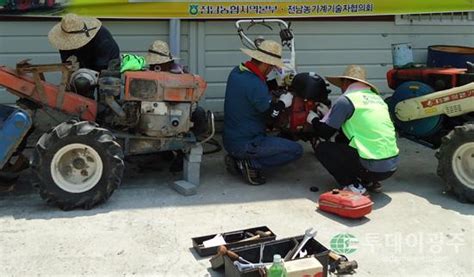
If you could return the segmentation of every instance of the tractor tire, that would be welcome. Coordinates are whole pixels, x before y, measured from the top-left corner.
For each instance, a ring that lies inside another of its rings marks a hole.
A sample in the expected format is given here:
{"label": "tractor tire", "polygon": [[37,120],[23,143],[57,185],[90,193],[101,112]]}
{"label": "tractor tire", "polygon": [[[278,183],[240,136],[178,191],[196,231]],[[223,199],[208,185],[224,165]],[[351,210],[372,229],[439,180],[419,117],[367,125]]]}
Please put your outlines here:
{"label": "tractor tire", "polygon": [[71,120],[60,124],[46,133],[39,139],[34,152],[31,166],[38,179],[34,185],[39,191],[41,197],[49,204],[57,206],[64,210],[71,210],[77,208],[89,209],[107,200],[121,183],[124,169],[123,154],[122,149],[111,132],[92,122]]}
{"label": "tractor tire", "polygon": [[446,183],[448,190],[452,190],[460,202],[469,202],[474,203],[474,124],[469,123],[461,126],[458,126],[442,139],[442,143],[436,155],[438,159],[438,168],[437,173]]}

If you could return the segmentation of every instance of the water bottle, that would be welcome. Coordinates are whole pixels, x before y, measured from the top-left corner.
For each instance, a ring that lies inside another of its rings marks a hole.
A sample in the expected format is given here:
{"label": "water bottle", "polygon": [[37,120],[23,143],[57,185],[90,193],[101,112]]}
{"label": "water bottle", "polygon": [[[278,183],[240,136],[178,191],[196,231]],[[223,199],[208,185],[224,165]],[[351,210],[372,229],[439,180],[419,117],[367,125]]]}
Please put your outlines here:
{"label": "water bottle", "polygon": [[283,264],[281,256],[279,254],[275,254],[273,258],[273,263],[268,272],[268,277],[287,277],[287,272]]}

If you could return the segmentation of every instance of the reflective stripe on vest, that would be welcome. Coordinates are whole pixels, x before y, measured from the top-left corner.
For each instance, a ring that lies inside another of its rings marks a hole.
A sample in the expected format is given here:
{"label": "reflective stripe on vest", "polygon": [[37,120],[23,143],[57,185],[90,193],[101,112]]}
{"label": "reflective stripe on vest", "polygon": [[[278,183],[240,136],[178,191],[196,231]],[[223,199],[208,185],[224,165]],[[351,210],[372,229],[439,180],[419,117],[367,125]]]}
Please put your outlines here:
{"label": "reflective stripe on vest", "polygon": [[349,145],[357,150],[360,157],[364,159],[375,160],[387,159],[398,155],[399,151],[397,146],[395,130],[388,111],[388,106],[379,95],[367,89],[350,92],[345,95],[352,103],[355,109],[353,115],[341,126],[344,133],[350,141]]}

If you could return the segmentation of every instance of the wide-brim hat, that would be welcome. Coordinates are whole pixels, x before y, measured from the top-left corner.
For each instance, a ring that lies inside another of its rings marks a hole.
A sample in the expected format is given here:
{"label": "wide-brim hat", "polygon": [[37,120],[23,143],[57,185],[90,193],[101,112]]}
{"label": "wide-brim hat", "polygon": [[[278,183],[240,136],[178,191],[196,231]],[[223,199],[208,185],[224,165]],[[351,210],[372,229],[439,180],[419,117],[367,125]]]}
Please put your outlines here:
{"label": "wide-brim hat", "polygon": [[379,91],[378,90],[376,86],[367,81],[365,69],[363,67],[356,65],[351,65],[347,66],[342,76],[330,76],[324,77],[328,80],[327,81],[334,85],[338,87],[341,87],[344,79],[347,79],[363,83],[369,86],[375,90],[377,92]]}
{"label": "wide-brim hat", "polygon": [[261,62],[279,67],[279,68],[283,68],[284,66],[282,59],[282,48],[281,44],[275,41],[271,40],[264,40],[256,46],[256,50],[247,49],[241,48],[241,51],[252,58]]}
{"label": "wide-brim hat", "polygon": [[60,23],[56,24],[48,33],[48,38],[53,47],[60,50],[68,50],[77,49],[85,45],[93,39],[99,30],[102,24],[98,19],[90,17],[83,17],[70,13],[63,16],[63,17]]}
{"label": "wide-brim hat", "polygon": [[159,40],[155,40],[149,48],[147,53],[145,57],[146,63],[150,65],[153,64],[161,64],[169,62],[180,58],[174,57],[173,57],[170,51],[168,44],[166,42]]}

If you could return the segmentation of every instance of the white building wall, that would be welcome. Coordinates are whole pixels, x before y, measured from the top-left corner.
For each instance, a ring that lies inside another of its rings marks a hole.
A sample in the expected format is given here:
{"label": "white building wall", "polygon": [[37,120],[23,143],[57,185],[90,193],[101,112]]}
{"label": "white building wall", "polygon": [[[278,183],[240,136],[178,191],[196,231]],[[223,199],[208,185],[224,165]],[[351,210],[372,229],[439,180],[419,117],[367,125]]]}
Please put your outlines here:
{"label": "white building wall", "polygon": [[[392,65],[391,44],[409,42],[413,44],[415,62],[425,63],[428,46],[436,44],[450,44],[474,46],[474,26],[421,26],[399,25],[389,21],[380,22],[372,21],[293,21],[292,28],[295,34],[295,43],[297,51],[297,67],[298,72],[313,71],[323,76],[341,74],[347,64],[358,64],[366,67],[369,80],[379,87],[383,93],[389,93],[390,89],[386,85],[385,75]],[[238,50],[242,46],[236,32],[233,21],[222,21],[183,21],[181,31],[181,63],[188,65],[192,72],[198,73],[208,81],[209,86],[204,105],[218,113],[222,112],[226,78],[232,68],[248,58]],[[59,61],[59,54],[48,44],[47,33],[56,22],[50,21],[2,21],[0,25],[0,64],[14,67],[16,62],[22,59],[31,58],[33,63],[50,63]],[[150,43],[156,39],[168,40],[168,21],[105,21],[104,25],[108,27],[118,42],[123,53],[144,54]],[[12,103],[15,99],[0,88],[0,102]],[[268,34],[269,30],[256,26],[249,34]],[[333,96],[340,92],[333,88]],[[265,36],[269,38],[278,39],[278,36]],[[50,80],[57,81],[57,75]]]}
{"label": "white building wall", "polygon": [[[356,64],[364,66],[367,70],[369,81],[376,85],[384,93],[390,93],[386,80],[386,73],[392,66],[391,44],[410,42],[413,46],[415,63],[426,63],[427,49],[428,45],[443,44],[474,46],[474,26],[421,26],[397,25],[393,22],[349,22],[297,21],[292,24],[292,28],[295,34],[296,62],[298,72],[313,71],[323,76],[332,75],[340,75],[348,64]],[[202,74],[209,83],[209,88],[207,92],[207,104],[216,112],[222,112],[226,78],[232,67],[247,59],[240,51],[241,44],[232,21],[218,22],[208,21],[201,25],[205,50],[204,54],[205,68]],[[339,90],[333,87],[333,95],[339,94]],[[268,32],[263,26],[258,32]],[[268,37],[275,39],[279,37]]]}

